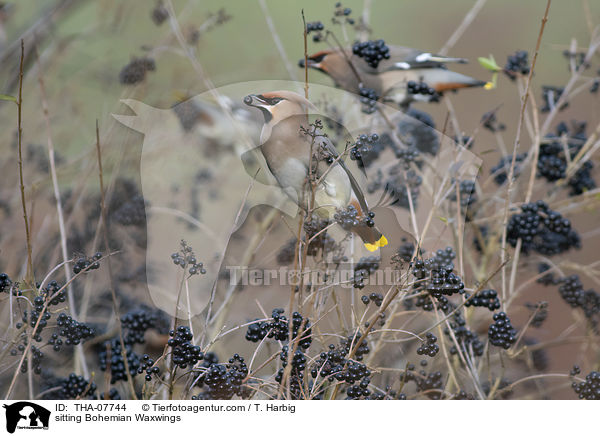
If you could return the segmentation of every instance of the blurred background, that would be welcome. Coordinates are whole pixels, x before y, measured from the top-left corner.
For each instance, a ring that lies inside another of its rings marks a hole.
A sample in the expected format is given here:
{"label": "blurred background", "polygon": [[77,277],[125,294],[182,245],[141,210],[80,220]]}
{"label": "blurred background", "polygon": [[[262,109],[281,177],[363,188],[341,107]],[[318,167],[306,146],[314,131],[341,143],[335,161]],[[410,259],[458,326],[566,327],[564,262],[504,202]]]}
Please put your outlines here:
{"label": "blurred background", "polygon": [[[26,42],[23,90],[23,143],[26,151],[25,174],[30,199],[40,198],[31,211],[36,243],[36,253],[53,253],[45,258],[52,266],[59,259],[53,201],[47,198],[51,190],[46,153],[48,131],[42,107],[47,103],[51,134],[57,157],[59,186],[64,194],[67,212],[78,211],[97,191],[95,132],[97,119],[105,153],[105,174],[110,185],[121,179],[131,180],[132,186],[139,184],[139,162],[144,136],[118,123],[111,115],[131,113],[119,100],[128,97],[165,110],[184,98],[206,92],[210,81],[215,87],[246,81],[274,79],[303,80],[303,71],[296,64],[303,55],[302,9],[308,21],[321,21],[343,39],[340,27],[330,25],[335,2],[311,1],[238,0],[225,2],[172,1],[183,38],[199,60],[196,66],[189,61],[163,9],[171,6],[158,2],[142,0],[66,0],[52,1],[22,0],[0,3],[0,94],[17,95],[21,37]],[[476,58],[493,55],[501,67],[515,50],[527,50],[532,58],[546,1],[487,0],[469,26],[447,54],[470,59],[470,64],[452,67],[459,72],[488,81],[492,74],[480,66]],[[346,0],[342,6],[351,8],[356,19],[367,9],[370,39],[384,39],[387,44],[409,46],[436,53],[444,46],[476,2],[472,0],[424,1]],[[541,85],[564,86],[570,75],[564,51],[574,44],[579,52],[586,49],[594,26],[600,23],[600,2],[584,0],[553,1],[541,45],[531,89],[539,107],[542,103]],[[10,102],[0,102],[0,142],[2,149],[0,197],[4,227],[0,240],[0,269],[16,276],[23,274],[25,249],[21,216],[8,210],[19,211],[16,157],[16,109]],[[501,73],[495,90],[467,90],[450,96],[462,133],[468,136],[480,126],[482,114],[498,108],[497,117],[507,128],[500,133],[511,151],[521,104],[516,85]],[[572,324],[569,310],[555,290],[532,285],[524,301],[550,300],[550,318],[537,340],[550,340]],[[598,94],[583,93],[559,115],[557,121],[587,121],[589,130],[600,122],[600,100]],[[599,259],[595,245],[598,211],[590,208],[583,216],[569,216],[580,232],[591,235],[581,250],[570,255],[570,261],[586,264]],[[579,344],[566,343],[551,349],[548,372],[567,371],[575,361],[590,367],[598,356],[581,357]],[[495,134],[480,128],[470,150],[483,160],[485,174],[502,157]],[[444,103],[415,106],[431,114],[439,128],[444,122],[448,107]],[[69,218],[69,228],[84,230],[86,218],[75,213]],[[331,86],[331,79],[316,71],[309,72],[309,81]],[[124,238],[140,239],[138,246],[144,245],[144,230],[126,232]],[[326,43],[315,43],[309,37],[308,54],[327,48]],[[574,398],[571,389],[554,392],[552,398]],[[135,70],[125,68],[138,58],[150,63]],[[84,250],[86,245],[75,237],[69,248],[73,251]],[[594,77],[600,65],[596,58],[584,77]],[[515,312],[515,324],[525,322],[530,312]],[[531,142],[524,136],[520,151],[528,151]],[[40,77],[44,83],[45,99],[39,84]],[[352,43],[354,33],[349,30],[348,43]]]}

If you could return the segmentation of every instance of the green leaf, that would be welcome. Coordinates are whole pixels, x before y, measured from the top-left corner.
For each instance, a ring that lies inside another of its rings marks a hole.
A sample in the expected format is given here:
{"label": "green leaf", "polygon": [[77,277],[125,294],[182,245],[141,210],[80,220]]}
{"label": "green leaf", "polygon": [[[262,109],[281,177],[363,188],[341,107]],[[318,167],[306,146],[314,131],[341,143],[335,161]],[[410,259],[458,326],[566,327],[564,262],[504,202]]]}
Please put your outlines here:
{"label": "green leaf", "polygon": [[9,101],[11,101],[17,104],[17,100],[16,97],[8,95],[0,94],[0,100]]}
{"label": "green leaf", "polygon": [[481,57],[478,58],[479,63],[485,68],[491,71],[492,71],[496,72],[501,70],[501,69],[496,62],[493,56],[491,54],[489,58]]}

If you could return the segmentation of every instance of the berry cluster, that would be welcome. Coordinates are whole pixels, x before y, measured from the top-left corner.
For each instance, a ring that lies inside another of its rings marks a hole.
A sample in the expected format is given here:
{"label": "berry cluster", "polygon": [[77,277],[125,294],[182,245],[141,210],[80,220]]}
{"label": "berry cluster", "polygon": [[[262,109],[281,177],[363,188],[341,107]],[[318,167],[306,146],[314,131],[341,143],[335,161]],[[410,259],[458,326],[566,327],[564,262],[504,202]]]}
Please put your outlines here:
{"label": "berry cluster", "polygon": [[[41,315],[38,326],[32,334],[33,340],[40,343],[42,340],[41,331],[48,325],[48,321],[51,317],[51,313],[48,311],[44,311],[44,298],[41,296],[36,296],[33,301],[33,309],[29,312],[26,310],[23,311],[22,319],[23,323],[33,328],[35,327]],[[20,323],[16,325],[18,329],[21,327]]]}
{"label": "berry cluster", "polygon": [[[291,371],[289,375],[290,387],[290,394],[292,399],[303,399],[307,397],[304,394],[304,375],[306,368],[307,358],[302,350],[296,350],[291,360]],[[275,379],[280,385],[283,381],[284,373],[288,363],[289,354],[289,347],[286,345],[281,348],[280,359],[282,362],[282,367],[276,375]]]}
{"label": "berry cluster", "polygon": [[500,308],[500,301],[497,295],[497,291],[490,289],[486,289],[476,293],[473,297],[466,295],[467,299],[464,306],[471,307],[469,306],[480,307],[487,307],[490,311],[494,311]]}
{"label": "berry cluster", "polygon": [[362,225],[366,225],[370,227],[374,227],[374,221],[373,219],[375,215],[374,212],[368,212],[364,218],[359,218],[358,213],[356,209],[353,205],[349,205],[346,209],[338,209],[334,215],[334,219],[343,229],[347,231],[351,231],[355,227]]}
{"label": "berry cluster", "polygon": [[413,146],[417,148],[420,152],[435,155],[438,153],[440,145],[439,140],[439,134],[435,129],[435,124],[431,116],[425,112],[410,108],[406,113],[407,117],[402,118],[398,124],[398,129],[404,143],[409,147]]}
{"label": "berry cluster", "polygon": [[384,299],[382,294],[378,293],[372,293],[368,296],[364,295],[361,298],[361,302],[362,300],[363,304],[367,305],[371,302],[373,302],[379,308],[382,304]]}
{"label": "berry cluster", "polygon": [[138,374],[142,374],[145,370],[146,373],[145,378],[146,381],[152,381],[152,374],[159,375],[160,373],[160,368],[157,366],[155,366],[155,362],[148,354],[144,354],[142,357],[140,366],[137,370]]}
{"label": "berry cluster", "polygon": [[434,88],[429,87],[425,82],[421,81],[417,82],[412,80],[407,82],[406,86],[407,88],[407,93],[413,95],[424,95],[431,96],[430,101],[437,101],[440,96]]}
{"label": "berry cluster", "polygon": [[153,9],[151,13],[151,17],[154,24],[158,26],[162,24],[169,17],[169,13],[168,11],[162,2],[163,1],[158,1],[156,5]]}
{"label": "berry cluster", "polygon": [[207,366],[203,375],[199,378],[198,387],[208,387],[202,396],[198,396],[194,399],[230,400],[236,394],[244,398],[247,394],[243,388],[243,383],[248,374],[248,368],[243,357],[236,353],[229,359],[227,364],[211,363]]}
{"label": "berry cluster", "polygon": [[[310,242],[308,246],[307,253],[308,256],[317,256],[318,253],[326,254],[334,251],[337,245],[335,241],[324,229],[329,225],[329,220],[320,219],[314,215],[310,220],[306,220],[303,226],[305,236]],[[295,249],[295,239],[294,241],[294,248],[291,248],[292,254]],[[294,253],[291,256],[292,262],[294,258]]]}
{"label": "berry cluster", "polygon": [[551,210],[545,202],[539,201],[535,203],[526,203],[521,206],[522,213],[512,215],[507,226],[507,240],[514,248],[520,238],[522,242],[522,250],[526,254],[532,251],[545,255],[555,255],[580,246],[580,238],[577,232],[571,228],[571,223],[559,213]]}
{"label": "berry cluster", "polygon": [[60,399],[64,400],[71,399],[77,399],[87,397],[91,399],[93,398],[97,387],[95,383],[87,380],[82,376],[71,373],[67,378],[59,379],[59,383],[55,386],[60,388],[57,392],[53,393],[54,399]]}
{"label": "berry cluster", "polygon": [[379,96],[375,90],[371,88],[363,87],[365,86],[360,86],[359,90],[360,102],[362,106],[361,111],[366,114],[370,114],[374,113],[377,109],[377,101],[379,98]]}
{"label": "berry cluster", "polygon": [[[347,383],[348,385],[346,393],[350,399],[356,399],[362,396],[369,396],[371,393],[367,388],[370,382],[370,378],[371,372],[365,364],[361,363],[364,355],[370,352],[367,342],[362,340],[360,334],[357,333],[356,337],[351,336],[341,341],[337,348],[334,344],[330,344],[327,352],[322,352],[319,357],[311,367],[311,375],[314,380],[321,376],[331,382],[338,381]],[[360,345],[355,354],[354,359],[348,359],[347,357],[350,351],[359,341]],[[358,381],[358,385],[354,384]]]}
{"label": "berry cluster", "polygon": [[433,257],[426,259],[416,259],[412,265],[412,274],[418,281],[415,285],[415,289],[426,290],[434,297],[445,295],[449,296],[457,293],[460,294],[464,293],[464,284],[461,278],[453,272],[454,268],[453,259],[457,256],[452,247],[446,247],[446,250],[438,249]]}
{"label": "berry cluster", "polygon": [[[569,61],[568,66],[570,71],[577,70],[581,68],[581,70],[589,68],[590,64],[585,61],[586,55],[586,51],[575,52],[568,50],[563,50],[563,56]],[[573,61],[574,65],[571,65],[571,61]]]}
{"label": "berry cluster", "polygon": [[486,129],[494,133],[497,132],[503,131],[507,128],[505,124],[501,123],[497,120],[496,111],[491,111],[486,113],[482,117],[482,126]]}
{"label": "berry cluster", "polygon": [[[431,311],[435,309],[439,309],[446,313],[450,310],[451,304],[447,297],[456,294],[464,294],[464,284],[461,278],[453,272],[454,268],[453,260],[456,255],[452,247],[448,247],[444,250],[438,250],[433,257],[424,260],[420,258],[415,259],[411,264],[411,271],[416,280],[413,285],[413,295],[417,295],[415,305],[426,311]],[[411,304],[408,300],[404,303],[409,308]]]}
{"label": "berry cluster", "polygon": [[[402,383],[415,382],[417,392],[426,392],[427,397],[431,399],[438,400],[442,397],[443,381],[443,377],[440,371],[428,373],[423,369],[416,373],[414,364],[408,364],[406,370],[400,374],[400,379]],[[406,395],[400,394],[404,396],[398,399],[406,399]]]}
{"label": "berry cluster", "polygon": [[372,138],[372,142],[365,147],[361,147],[360,152],[359,150],[360,156],[357,162],[358,166],[365,168],[369,167],[372,163],[378,159],[380,155],[388,144],[389,142],[386,140],[390,138],[386,135],[385,137],[380,137],[373,133]]}
{"label": "berry cluster", "polygon": [[430,357],[435,357],[439,351],[439,347],[436,343],[438,338],[432,333],[428,332],[426,335],[426,341],[419,346],[416,351],[418,355],[426,355]]}
{"label": "berry cluster", "polygon": [[[442,312],[446,313],[451,309],[451,304],[447,297],[442,295],[438,297],[434,300],[432,300],[430,295],[425,292],[424,294],[419,287],[413,290],[412,295],[416,295],[414,306],[419,307],[425,311],[441,310]],[[412,309],[412,300],[407,300],[404,301],[405,306],[408,310]]]}
{"label": "berry cluster", "polygon": [[[420,186],[422,183],[422,178],[413,170],[404,171],[404,163],[400,162],[398,164],[391,167],[388,172],[388,177],[385,181],[381,172],[378,173],[378,178],[371,183],[367,189],[370,194],[383,186],[384,190],[391,196],[391,204],[410,210],[410,202],[412,202],[413,208],[417,209],[417,202],[420,191]],[[410,193],[410,201],[409,198],[409,191]]]}
{"label": "berry cluster", "polygon": [[[544,102],[544,106],[540,108],[541,113],[550,112],[554,108],[564,92],[564,88],[560,87],[552,86],[542,86],[542,98]],[[558,109],[560,111],[564,110],[568,106],[569,102],[563,102]]]}
{"label": "berry cluster", "polygon": [[545,273],[551,269],[551,266],[543,262],[538,264],[538,274],[544,274],[535,281],[545,286],[556,285],[560,283],[561,279],[555,276],[556,275],[552,272]]}
{"label": "berry cluster", "polygon": [[356,42],[352,47],[353,54],[364,59],[367,64],[374,69],[378,67],[379,64],[382,60],[391,58],[389,48],[381,38],[380,40],[361,42]]}
{"label": "berry cluster", "polygon": [[141,307],[143,308],[132,310],[121,317],[121,324],[123,329],[127,330],[127,332],[124,336],[124,343],[132,345],[136,343],[140,344],[144,343],[144,335],[147,330],[157,328],[159,321],[159,315],[158,311],[153,311],[145,307]]}
{"label": "berry cluster", "polygon": [[359,289],[363,289],[365,285],[364,280],[369,278],[368,277],[377,270],[378,270],[380,265],[377,256],[362,257],[355,266],[354,269],[353,286]]}
{"label": "berry cluster", "polygon": [[419,150],[415,146],[410,146],[406,148],[398,146],[392,142],[391,146],[394,151],[395,155],[403,166],[406,171],[410,170],[412,164],[414,164],[420,168],[423,163],[419,160],[420,154]]}
{"label": "berry cluster", "polygon": [[527,51],[520,50],[507,57],[507,62],[503,70],[503,71],[510,79],[514,81],[518,75],[528,75],[530,71],[530,68],[528,60],[528,55]]}
{"label": "berry cluster", "polygon": [[[379,135],[375,134],[360,134],[357,138],[355,143],[351,145],[350,154],[351,160],[356,160],[359,166],[367,167],[371,162],[377,158],[383,147],[379,142]],[[365,165],[365,160],[368,162]]]}
{"label": "berry cluster", "polygon": [[142,57],[144,58],[135,58],[120,71],[119,78],[120,83],[124,85],[133,85],[143,81],[145,78],[148,71],[156,71],[156,64],[154,60],[150,58]]}
{"label": "berry cluster", "polygon": [[580,399],[593,400],[600,400],[600,372],[592,371],[586,377],[585,381],[579,383],[575,382],[572,383],[572,387],[573,389]]}
{"label": "berry cluster", "polygon": [[[551,134],[546,136],[546,143],[541,144],[537,169],[537,175],[544,178],[550,182],[566,178],[568,162],[572,161],[580,151],[587,139],[585,132],[586,123],[577,123],[571,131],[563,122],[558,125],[556,135]],[[594,167],[592,162],[588,160],[581,164],[577,171],[568,179],[568,184],[571,189],[569,195],[579,195],[586,191],[594,189],[596,185],[591,173]]]}
{"label": "berry cluster", "polygon": [[463,353],[472,354],[475,356],[482,356],[485,348],[484,343],[480,341],[476,333],[468,329],[464,318],[458,312],[453,315],[453,319],[450,323],[450,327],[456,339],[456,345],[453,341],[449,328],[445,328],[444,333],[449,337],[453,344],[450,348],[450,354],[454,355],[458,354],[457,344]]}
{"label": "berry cluster", "polygon": [[474,232],[473,241],[474,248],[480,253],[484,252],[485,247],[488,245],[489,239],[489,227],[486,225],[476,226],[476,231]]}
{"label": "berry cluster", "polygon": [[[66,338],[63,343],[68,346],[77,345],[88,339],[94,337],[96,333],[95,329],[83,323],[78,322],[70,316],[63,312],[58,315],[57,321],[57,325],[59,328],[58,336]],[[53,347],[55,351],[59,351],[63,342],[53,334],[49,342]]]}
{"label": "berry cluster", "polygon": [[491,344],[495,346],[507,349],[515,343],[517,334],[516,330],[513,327],[510,320],[505,312],[500,312],[493,315],[494,323],[489,326],[488,331],[488,337]]}
{"label": "berry cluster", "polygon": [[[508,155],[501,158],[495,166],[491,168],[491,173],[494,177],[494,180],[497,185],[503,185],[508,179],[509,174],[512,161],[512,155]],[[515,155],[515,166],[513,170],[513,180],[520,175],[521,169],[519,163],[523,162],[527,158],[527,153],[524,153]]]}
{"label": "berry cluster", "polygon": [[63,287],[53,280],[48,283],[45,288],[40,290],[40,296],[44,299],[48,301],[49,306],[57,305],[66,301],[66,290],[64,289],[61,290]]}
{"label": "berry cluster", "polygon": [[278,265],[286,265],[290,264],[294,261],[296,253],[298,246],[296,238],[291,238],[282,246],[277,254],[276,258]]}
{"label": "berry cluster", "polygon": [[[42,373],[41,361],[45,356],[43,352],[38,348],[33,345],[30,347],[31,358],[32,356],[31,365],[34,373],[38,375]],[[23,353],[26,348],[26,342],[24,339],[23,343],[18,346],[16,351],[15,349],[11,350],[11,355],[17,355],[17,350]],[[21,373],[26,373],[28,370],[28,358],[26,355],[20,368]]]}
{"label": "berry cluster", "polygon": [[[559,284],[558,291],[563,300],[573,308],[582,310],[584,315],[589,322],[592,328],[597,329],[600,313],[600,294],[593,289],[585,290],[583,284],[578,275],[572,275],[561,278],[556,278],[552,276],[552,280],[549,284]],[[538,310],[542,314],[547,313],[545,306]],[[538,306],[528,307],[532,310],[537,309]]]}
{"label": "berry cluster", "polygon": [[412,260],[415,249],[415,245],[412,241],[408,241],[404,236],[401,240],[402,243],[397,251],[397,255],[401,261],[408,262]]}
{"label": "berry cluster", "polygon": [[[477,197],[476,193],[475,182],[471,180],[463,180],[459,182],[459,187],[460,205],[464,208],[470,206],[477,201]],[[457,196],[456,189],[452,189],[448,197],[450,201],[455,202],[457,201]]]}
{"label": "berry cluster", "polygon": [[135,226],[142,227],[146,222],[146,215],[145,211],[146,203],[142,195],[139,194],[134,196],[129,200],[122,204],[111,216],[115,221],[125,226]]}
{"label": "berry cluster", "polygon": [[324,30],[324,26],[322,22],[318,21],[314,21],[316,22],[310,22],[306,24],[307,33],[310,33],[314,31],[320,31]]}
{"label": "berry cluster", "polygon": [[[109,371],[111,375],[111,385],[120,380],[127,380],[127,373],[122,351],[121,343],[118,337],[111,340],[107,341],[102,344],[98,353],[99,363],[100,369],[105,372]],[[131,377],[135,377],[138,373],[141,362],[138,354],[134,352],[131,345],[125,343],[125,353],[127,360],[127,364]]]}
{"label": "berry cluster", "polygon": [[[258,342],[262,340],[266,337],[281,341],[287,341],[289,336],[289,324],[287,319],[283,314],[285,309],[277,308],[272,311],[271,320],[258,322],[249,325],[246,334],[246,340],[253,342]],[[309,319],[304,319],[300,313],[294,312],[292,315],[292,338],[296,338],[302,328],[302,335],[298,345],[303,349],[308,349],[312,342],[312,331]]]}
{"label": "berry cluster", "polygon": [[73,271],[74,274],[78,274],[82,271],[86,272],[92,270],[98,269],[100,266],[99,260],[102,258],[102,253],[98,252],[92,256],[88,257],[84,256],[80,257],[74,262]]}
{"label": "berry cluster", "polygon": [[316,22],[310,22],[306,23],[306,30],[307,34],[313,33],[314,31],[313,38],[313,42],[320,42],[323,38],[322,30],[323,31],[324,30],[324,26],[322,22],[318,21],[314,21]]}
{"label": "berry cluster", "polygon": [[464,284],[459,276],[453,272],[453,268],[448,266],[441,268],[437,268],[431,269],[430,279],[425,288],[431,295],[437,298],[443,295],[450,296],[458,293],[460,294],[464,293]]}
{"label": "berry cluster", "polygon": [[541,327],[547,318],[548,314],[548,302],[542,301],[534,304],[527,302],[525,305],[529,310],[533,312],[533,317],[531,321],[531,326],[535,328]]}
{"label": "berry cluster", "polygon": [[9,293],[12,289],[13,295],[13,296],[17,296],[18,287],[16,286],[13,287],[13,283],[12,281],[6,273],[1,273],[0,276],[0,292],[4,292]]}
{"label": "berry cluster", "polygon": [[333,24],[340,24],[343,22],[337,17],[343,18],[345,22],[351,25],[355,25],[355,20],[349,17],[352,12],[352,8],[344,7],[341,2],[336,2],[332,20]]}
{"label": "berry cluster", "polygon": [[121,396],[119,392],[116,388],[110,388],[109,392],[105,392],[100,395],[100,398],[104,400],[122,400]]}
{"label": "berry cluster", "polygon": [[571,189],[569,195],[573,196],[578,195],[596,188],[596,184],[591,174],[593,167],[593,163],[588,160],[583,163],[573,176],[568,179],[568,184]]}
{"label": "berry cluster", "polygon": [[170,338],[167,343],[172,349],[172,360],[175,365],[183,369],[189,366],[193,366],[205,357],[199,346],[193,344],[193,336],[189,327],[185,326],[178,326],[176,330],[171,330],[169,333]]}
{"label": "berry cluster", "polygon": [[586,293],[591,291],[585,291],[582,283],[578,275],[572,275],[564,278],[560,280],[559,292],[561,296],[570,306],[574,308],[583,307],[586,297]]}
{"label": "berry cluster", "polygon": [[181,248],[179,252],[171,254],[171,258],[174,264],[180,266],[182,269],[187,270],[190,275],[206,274],[206,270],[204,267],[202,262],[198,262],[191,246],[190,246],[183,240],[180,241]]}

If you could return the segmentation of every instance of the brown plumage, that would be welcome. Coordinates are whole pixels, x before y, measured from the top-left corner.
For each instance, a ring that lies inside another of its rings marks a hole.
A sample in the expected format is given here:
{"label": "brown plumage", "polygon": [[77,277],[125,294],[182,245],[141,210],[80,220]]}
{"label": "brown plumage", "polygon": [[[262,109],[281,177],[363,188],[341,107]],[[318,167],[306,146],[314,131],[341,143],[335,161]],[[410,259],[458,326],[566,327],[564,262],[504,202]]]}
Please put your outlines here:
{"label": "brown plumage", "polygon": [[[312,146],[312,161],[311,150],[312,136],[302,132],[302,128],[313,133],[308,114],[315,114],[319,111],[307,100],[298,94],[288,91],[275,91],[257,95],[253,94],[245,97],[244,101],[247,105],[258,108],[263,113],[265,122],[262,129],[260,141],[260,148],[268,167],[280,186],[298,205],[306,210],[312,208],[317,215],[323,218],[330,219],[337,210],[344,209],[353,204],[362,220],[359,225],[350,229],[361,238],[369,250],[374,251],[388,242],[374,226],[369,226],[369,209],[361,189],[354,177],[338,154],[330,140],[318,128],[314,133],[315,140]],[[310,185],[307,181],[311,161],[313,165],[313,173],[320,182],[315,191],[314,204],[311,204]]]}
{"label": "brown plumage", "polygon": [[[451,58],[424,52],[411,48],[395,46],[390,46],[390,58],[380,61],[376,69],[367,64],[365,60],[353,54],[351,49],[330,49],[321,51],[310,56],[307,63],[308,67],[318,70],[330,76],[337,86],[351,92],[359,93],[361,83],[363,87],[373,89],[382,100],[395,102],[405,107],[413,101],[430,101],[432,97],[427,95],[407,93],[407,85],[408,81],[423,82],[441,94],[445,91],[469,87],[476,87],[485,86],[487,82],[475,79],[465,75],[448,70],[444,63],[466,63],[466,59],[458,58]],[[298,62],[300,67],[304,67],[304,58]]]}

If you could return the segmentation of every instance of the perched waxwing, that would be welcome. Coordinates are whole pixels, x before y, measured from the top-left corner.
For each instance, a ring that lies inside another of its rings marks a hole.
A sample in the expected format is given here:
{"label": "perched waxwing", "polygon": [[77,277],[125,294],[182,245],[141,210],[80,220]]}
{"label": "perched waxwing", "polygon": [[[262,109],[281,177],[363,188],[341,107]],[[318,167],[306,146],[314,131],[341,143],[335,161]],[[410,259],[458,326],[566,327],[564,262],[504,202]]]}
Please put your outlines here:
{"label": "perched waxwing", "polygon": [[[308,113],[318,113],[317,109],[305,98],[293,92],[287,91],[275,91],[262,94],[252,94],[244,97],[244,103],[260,110],[265,117],[260,139],[260,148],[269,169],[282,189],[301,207],[306,210],[311,209],[322,218],[331,219],[339,210],[356,211],[356,219],[349,229],[360,237],[369,251],[373,251],[387,244],[387,239],[375,228],[373,219],[374,215],[369,209],[361,189],[354,177],[338,154],[332,142],[314,125],[310,125]],[[311,184],[307,181],[310,173],[318,180],[313,199],[311,193]]]}
{"label": "perched waxwing", "polygon": [[[371,60],[369,55],[381,47],[358,46],[374,42],[354,44],[353,48],[323,50],[307,58],[307,66],[320,71],[330,76],[338,87],[357,94],[367,95],[370,90],[381,100],[396,103],[406,108],[412,101],[430,101],[438,99],[445,91],[469,87],[492,86],[487,82],[478,80],[459,73],[448,70],[445,66],[446,63],[466,63],[467,60],[460,58],[452,58],[425,52],[405,47],[382,45],[384,56],[379,56]],[[298,65],[304,69],[305,61],[301,59]]]}

